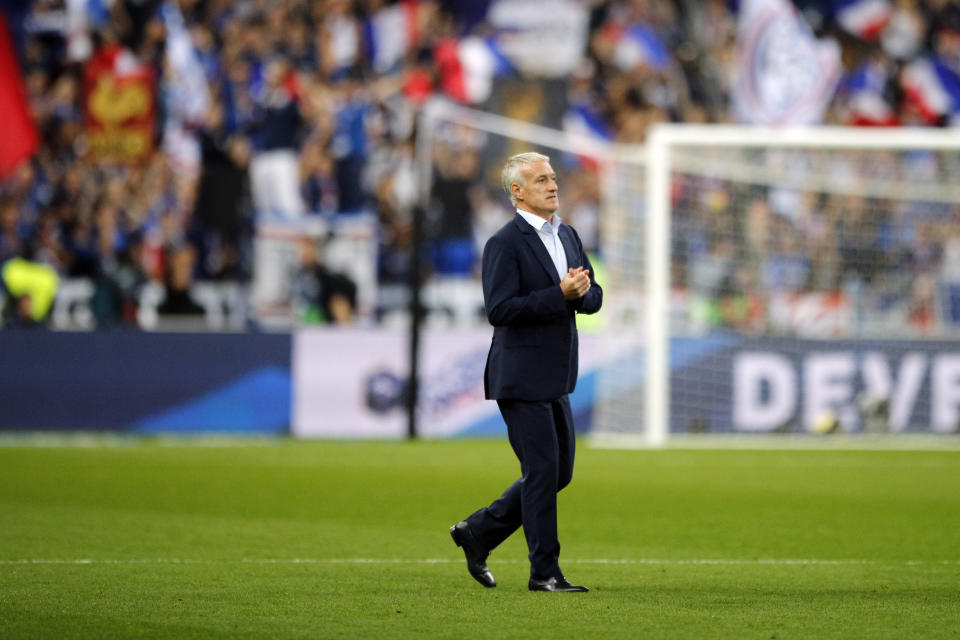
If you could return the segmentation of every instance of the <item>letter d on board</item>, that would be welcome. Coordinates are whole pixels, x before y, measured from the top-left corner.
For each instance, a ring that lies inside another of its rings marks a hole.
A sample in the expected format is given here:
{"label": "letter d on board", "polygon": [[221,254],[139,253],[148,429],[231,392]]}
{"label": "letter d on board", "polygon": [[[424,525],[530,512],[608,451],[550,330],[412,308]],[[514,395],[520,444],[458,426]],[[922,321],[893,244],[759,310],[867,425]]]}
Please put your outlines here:
{"label": "letter d on board", "polygon": [[784,424],[792,418],[796,410],[798,390],[796,372],[790,360],[784,356],[768,352],[743,352],[736,355],[734,359],[733,392],[734,397],[733,416],[734,429],[744,431],[770,431]]}

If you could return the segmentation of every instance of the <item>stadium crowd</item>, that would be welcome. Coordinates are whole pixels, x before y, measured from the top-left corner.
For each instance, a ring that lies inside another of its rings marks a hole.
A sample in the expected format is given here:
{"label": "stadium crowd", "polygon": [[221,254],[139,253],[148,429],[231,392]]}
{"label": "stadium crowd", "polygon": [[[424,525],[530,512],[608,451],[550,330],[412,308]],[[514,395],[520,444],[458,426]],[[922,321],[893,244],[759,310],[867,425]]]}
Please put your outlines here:
{"label": "stadium crowd", "polygon": [[[139,293],[147,282],[163,282],[167,294],[160,313],[196,313],[202,310],[188,293],[194,281],[250,281],[254,267],[253,244],[257,215],[290,221],[313,216],[335,229],[338,220],[364,213],[377,219],[377,278],[380,283],[402,282],[409,268],[413,205],[416,198],[414,143],[416,109],[437,96],[495,111],[504,103],[496,84],[537,85],[530,71],[516,70],[494,45],[499,27],[491,16],[534,6],[525,0],[178,0],[120,0],[84,3],[80,17],[62,0],[35,0],[18,20],[8,18],[40,144],[34,155],[0,182],[0,263],[16,258],[51,266],[61,278],[88,278],[96,284],[91,306],[98,326],[135,325]],[[725,1],[557,0],[545,3],[581,16],[584,34],[569,74],[543,74],[553,111],[542,119],[617,142],[641,143],[651,122],[732,122],[732,79],[737,39],[737,3]],[[949,126],[960,113],[960,89],[949,107],[933,111],[903,78],[914,61],[929,59],[960,78],[960,5],[947,0],[895,0],[879,25],[848,25],[827,0],[795,2],[816,33],[837,39],[842,49],[843,76],[824,118],[831,124]],[[937,210],[935,223],[921,220],[903,242],[883,242],[890,225],[862,223],[848,211],[859,204],[825,198],[812,205],[826,212],[839,206],[848,213],[804,218],[838,226],[802,233],[788,217],[779,217],[780,254],[789,256],[758,276],[765,287],[778,277],[794,288],[839,289],[844,278],[820,277],[822,262],[843,271],[843,253],[857,269],[870,268],[872,250],[885,268],[896,269],[906,250],[911,268],[928,273],[957,268],[959,212]],[[476,153],[438,154],[434,196],[441,208],[431,227],[431,269],[440,273],[470,273],[475,267],[478,244],[510,214],[506,202],[479,179]],[[91,140],[89,69],[94,64],[140,70],[153,80],[155,107],[147,145],[133,159],[110,157]],[[678,270],[680,281],[714,296],[740,276],[739,290],[759,284],[723,255],[744,249],[692,229],[677,258],[690,267]],[[597,250],[597,182],[590,167],[580,167],[566,179],[565,204],[591,250]],[[494,89],[477,92],[470,85],[463,44],[489,45]],[[687,202],[710,201],[697,215],[709,215],[713,203],[749,203],[738,215],[761,217],[772,201],[767,195],[752,200],[697,192]],[[30,324],[42,316],[13,305],[5,324]],[[310,300],[312,318],[351,318],[341,310],[315,312],[320,300]],[[194,50],[178,60],[173,44],[186,35]],[[348,283],[341,285],[353,305],[355,292]],[[324,288],[315,282],[291,295]],[[702,220],[704,228],[723,226]]]}

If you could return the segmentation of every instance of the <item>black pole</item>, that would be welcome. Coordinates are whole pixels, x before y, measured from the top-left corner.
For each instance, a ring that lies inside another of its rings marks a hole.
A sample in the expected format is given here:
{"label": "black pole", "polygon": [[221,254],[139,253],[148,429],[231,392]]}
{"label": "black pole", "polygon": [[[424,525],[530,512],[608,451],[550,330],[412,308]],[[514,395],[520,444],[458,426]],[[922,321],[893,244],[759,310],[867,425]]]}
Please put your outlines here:
{"label": "black pole", "polygon": [[408,424],[408,438],[413,440],[418,438],[417,420],[418,414],[417,410],[419,393],[419,347],[422,322],[424,316],[421,299],[424,240],[423,236],[424,226],[423,222],[424,214],[423,207],[418,205],[412,209],[412,240],[409,270],[410,300],[409,375],[406,395]]}
{"label": "black pole", "polygon": [[419,362],[419,348],[422,325],[425,314],[422,302],[422,296],[426,225],[425,224],[426,213],[429,206],[432,181],[432,138],[434,125],[428,103],[418,113],[414,137],[415,145],[414,154],[417,173],[418,199],[412,210],[412,233],[409,270],[410,302],[409,375],[406,395],[408,423],[408,439],[415,440],[418,436]]}

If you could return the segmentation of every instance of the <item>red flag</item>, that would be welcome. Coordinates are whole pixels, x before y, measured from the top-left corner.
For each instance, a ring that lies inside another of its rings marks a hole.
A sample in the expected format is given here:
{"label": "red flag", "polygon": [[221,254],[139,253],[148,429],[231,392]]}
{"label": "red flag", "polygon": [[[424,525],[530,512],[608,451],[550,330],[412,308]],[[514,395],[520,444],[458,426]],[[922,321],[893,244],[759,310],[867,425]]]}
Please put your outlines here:
{"label": "red flag", "polygon": [[5,16],[0,12],[0,178],[4,177],[35,152],[39,144],[38,134],[30,115],[22,77]]}

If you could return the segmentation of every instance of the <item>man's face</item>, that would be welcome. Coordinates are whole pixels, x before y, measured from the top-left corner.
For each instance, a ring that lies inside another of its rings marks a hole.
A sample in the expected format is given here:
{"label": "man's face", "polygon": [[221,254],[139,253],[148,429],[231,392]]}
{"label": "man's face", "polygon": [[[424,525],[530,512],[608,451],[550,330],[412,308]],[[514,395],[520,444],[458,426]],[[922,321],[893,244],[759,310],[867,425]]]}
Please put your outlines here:
{"label": "man's face", "polygon": [[525,165],[522,174],[526,183],[522,185],[514,183],[512,187],[519,208],[532,212],[546,219],[550,219],[552,215],[559,207],[558,185],[556,175],[548,161],[542,161]]}

